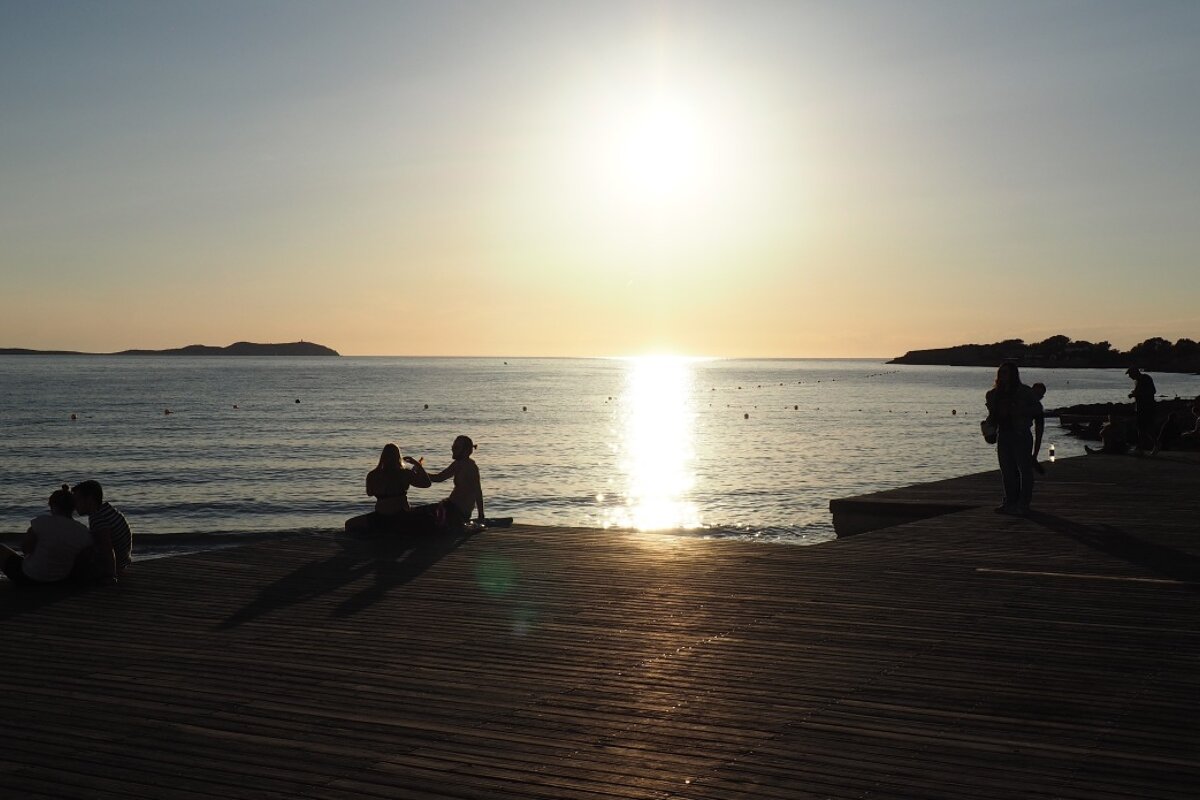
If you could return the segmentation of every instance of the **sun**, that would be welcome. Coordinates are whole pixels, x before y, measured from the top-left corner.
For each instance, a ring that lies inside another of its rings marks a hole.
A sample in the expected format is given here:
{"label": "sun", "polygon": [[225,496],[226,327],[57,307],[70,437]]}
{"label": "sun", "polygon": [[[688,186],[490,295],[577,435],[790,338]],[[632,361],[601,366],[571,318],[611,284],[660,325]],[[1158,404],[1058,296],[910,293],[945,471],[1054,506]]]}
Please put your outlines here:
{"label": "sun", "polygon": [[612,124],[613,131],[607,160],[612,180],[633,198],[657,204],[687,196],[701,184],[706,172],[704,130],[700,115],[682,99],[658,96],[647,99],[623,112]]}
{"label": "sun", "polygon": [[675,87],[661,85],[653,88],[640,87],[603,98],[595,104],[576,161],[589,167],[596,196],[612,209],[638,214],[647,211],[682,212],[713,189],[722,166],[720,130],[715,113],[702,102],[700,96]]}
{"label": "sun", "polygon": [[536,178],[521,187],[525,196],[536,197],[534,218],[539,230],[553,227],[558,237],[581,242],[589,260],[614,264],[684,264],[689,258],[709,255],[752,226],[757,218],[748,212],[758,191],[760,138],[745,107],[743,93],[735,92],[725,78],[630,58],[584,76],[566,75],[546,106],[544,146],[534,150],[522,176]]}

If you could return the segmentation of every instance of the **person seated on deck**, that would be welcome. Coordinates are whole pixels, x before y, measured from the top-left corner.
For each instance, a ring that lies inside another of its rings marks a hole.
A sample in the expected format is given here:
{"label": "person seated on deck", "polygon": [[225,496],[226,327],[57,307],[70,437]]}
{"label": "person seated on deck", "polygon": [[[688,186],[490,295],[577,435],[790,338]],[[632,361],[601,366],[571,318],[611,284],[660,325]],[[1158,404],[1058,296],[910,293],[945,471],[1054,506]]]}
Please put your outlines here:
{"label": "person seated on deck", "polygon": [[414,515],[423,515],[425,529],[444,530],[460,530],[469,519],[473,507],[478,508],[478,520],[481,525],[485,523],[484,503],[478,466],[470,456],[476,447],[468,436],[459,435],[452,444],[452,463],[445,469],[429,478],[434,482],[442,482],[453,477],[454,486],[449,497],[439,503],[414,509]]}
{"label": "person seated on deck", "polygon": [[89,527],[95,549],[95,564],[92,576],[103,582],[114,583],[124,576],[131,562],[133,536],[125,516],[104,500],[104,494],[101,484],[94,480],[85,480],[72,488],[71,492],[78,512],[89,517]]}
{"label": "person seated on deck", "polygon": [[1200,395],[1193,402],[1190,408],[1193,419],[1193,427],[1189,430],[1183,430],[1173,442],[1171,449],[1193,451],[1200,450]]}
{"label": "person seated on deck", "polygon": [[[420,461],[409,457],[402,459],[399,448],[392,442],[383,447],[377,466],[366,475],[366,494],[376,498],[374,512],[347,520],[345,527],[347,532],[387,531],[400,532],[408,527],[411,508],[406,494],[410,487],[429,488],[431,482]],[[405,462],[411,465],[411,469],[404,469]]]}
{"label": "person seated on deck", "polygon": [[1106,423],[1101,427],[1099,435],[1102,447],[1098,449],[1085,446],[1086,454],[1124,454],[1128,451],[1130,446],[1121,428],[1112,415],[1108,415]]}
{"label": "person seated on deck", "polygon": [[49,514],[34,518],[21,544],[23,555],[0,544],[0,568],[17,587],[26,587],[61,583],[71,579],[81,558],[86,558],[92,546],[92,535],[86,526],[74,519],[75,505],[69,487],[64,484],[62,488],[52,493],[49,499]]}
{"label": "person seated on deck", "polygon": [[1154,444],[1150,452],[1151,456],[1155,455],[1161,450],[1167,450],[1176,449],[1183,434],[1183,431],[1176,417],[1175,412],[1168,412],[1155,438]]}

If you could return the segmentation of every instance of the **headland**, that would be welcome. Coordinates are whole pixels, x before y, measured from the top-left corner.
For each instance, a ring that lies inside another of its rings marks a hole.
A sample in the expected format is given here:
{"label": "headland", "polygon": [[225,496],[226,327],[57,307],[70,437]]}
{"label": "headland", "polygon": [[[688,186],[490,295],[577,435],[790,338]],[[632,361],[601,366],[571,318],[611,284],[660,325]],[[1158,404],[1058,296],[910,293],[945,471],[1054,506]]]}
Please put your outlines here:
{"label": "headland", "polygon": [[62,350],[38,350],[22,348],[0,348],[0,355],[74,355],[143,356],[341,356],[337,351],[322,345],[302,340],[298,342],[284,343],[272,343],[236,342],[225,347],[196,344],[162,350],[132,349],[109,353],[102,353]]}
{"label": "headland", "polygon": [[1135,366],[1145,370],[1163,372],[1200,373],[1200,344],[1190,339],[1180,339],[1174,343],[1158,337],[1148,339],[1126,351],[1117,350],[1107,341],[1095,343],[1084,340],[1074,340],[1064,335],[1058,335],[1030,345],[1018,338],[989,344],[965,344],[942,348],[910,351],[888,362],[892,364],[952,366],[995,367],[1006,361],[1016,361],[1020,366],[1054,368],[1124,368]]}

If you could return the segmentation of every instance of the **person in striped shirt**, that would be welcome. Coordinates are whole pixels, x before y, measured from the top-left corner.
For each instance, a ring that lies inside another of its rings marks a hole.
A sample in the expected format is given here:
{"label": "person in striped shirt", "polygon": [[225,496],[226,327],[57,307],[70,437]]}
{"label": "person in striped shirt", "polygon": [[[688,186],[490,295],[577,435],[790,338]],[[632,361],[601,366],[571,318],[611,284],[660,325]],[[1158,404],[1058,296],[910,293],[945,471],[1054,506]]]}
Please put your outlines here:
{"label": "person in striped shirt", "polygon": [[101,579],[114,582],[122,578],[131,561],[132,534],[126,518],[108,503],[104,501],[103,489],[96,480],[87,480],[73,486],[72,493],[77,511],[89,517],[89,527],[97,553],[98,573]]}

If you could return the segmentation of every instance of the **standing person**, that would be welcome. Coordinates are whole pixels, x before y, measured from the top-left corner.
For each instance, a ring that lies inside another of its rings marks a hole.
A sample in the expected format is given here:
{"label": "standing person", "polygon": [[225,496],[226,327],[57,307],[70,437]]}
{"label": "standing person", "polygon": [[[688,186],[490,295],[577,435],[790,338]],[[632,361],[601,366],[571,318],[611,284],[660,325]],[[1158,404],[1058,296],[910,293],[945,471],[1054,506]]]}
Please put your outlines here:
{"label": "standing person", "polygon": [[1039,405],[1030,387],[1021,383],[1017,364],[1005,361],[998,369],[993,388],[986,393],[985,400],[988,411],[988,420],[997,427],[996,449],[1004,487],[1004,501],[996,512],[1017,515],[1028,513],[1031,503],[1034,479],[1034,446],[1030,428]]}
{"label": "standing person", "polygon": [[469,520],[473,508],[478,508],[478,522],[485,523],[484,503],[478,466],[470,456],[476,447],[468,436],[459,435],[452,444],[452,463],[445,469],[429,478],[434,482],[442,482],[453,477],[454,486],[448,498],[433,506],[422,506],[413,513],[432,514],[435,527],[455,529],[460,528]]}
{"label": "standing person", "polygon": [[74,519],[75,507],[70,488],[64,484],[62,488],[52,493],[48,502],[50,514],[34,518],[21,544],[22,555],[0,544],[0,568],[16,586],[32,586],[62,582],[71,577],[77,561],[92,546],[92,537],[87,527]]}
{"label": "standing person", "polygon": [[125,516],[104,500],[104,494],[101,485],[96,480],[86,480],[73,487],[72,494],[76,507],[80,514],[88,516],[92,539],[97,551],[97,577],[105,581],[115,583],[122,577],[131,563],[132,543],[132,533]]}
{"label": "standing person", "polygon": [[1138,440],[1135,450],[1138,455],[1145,449],[1153,448],[1155,442],[1157,431],[1156,423],[1157,419],[1156,404],[1156,388],[1152,378],[1135,367],[1131,367],[1126,371],[1127,375],[1135,381],[1135,387],[1127,396],[1134,399]]}
{"label": "standing person", "polygon": [[[377,499],[372,513],[352,518],[345,523],[346,532],[355,532],[371,530],[383,530],[397,532],[403,529],[411,509],[406,493],[410,487],[426,488],[432,485],[420,462],[410,457],[402,459],[398,446],[390,442],[383,447],[378,465],[366,475],[366,494]],[[402,462],[408,462],[413,468],[405,469]]]}

